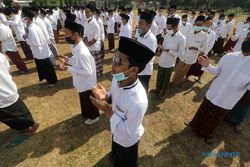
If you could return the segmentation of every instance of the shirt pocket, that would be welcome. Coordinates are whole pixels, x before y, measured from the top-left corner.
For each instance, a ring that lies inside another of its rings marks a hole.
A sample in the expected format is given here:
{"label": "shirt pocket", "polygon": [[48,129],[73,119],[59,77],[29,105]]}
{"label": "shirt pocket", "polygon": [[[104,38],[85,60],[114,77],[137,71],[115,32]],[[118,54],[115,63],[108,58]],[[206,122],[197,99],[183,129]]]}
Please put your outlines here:
{"label": "shirt pocket", "polygon": [[240,73],[235,79],[233,82],[233,85],[239,88],[240,88],[244,87],[248,85],[250,81],[250,76],[246,75],[247,74]]}

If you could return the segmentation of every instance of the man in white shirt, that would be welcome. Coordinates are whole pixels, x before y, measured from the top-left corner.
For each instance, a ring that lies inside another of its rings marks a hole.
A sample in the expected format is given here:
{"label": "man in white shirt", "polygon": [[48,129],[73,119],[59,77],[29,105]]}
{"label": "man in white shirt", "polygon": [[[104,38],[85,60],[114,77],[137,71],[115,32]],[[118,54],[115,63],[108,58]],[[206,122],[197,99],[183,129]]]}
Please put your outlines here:
{"label": "man in white shirt", "polygon": [[48,83],[48,86],[54,86],[57,82],[57,78],[51,57],[52,54],[50,50],[46,39],[41,29],[33,20],[36,14],[35,14],[34,10],[27,7],[28,8],[23,8],[23,14],[27,21],[28,32],[26,37],[25,35],[24,37],[30,46],[35,60],[37,70],[40,82],[45,79]]}
{"label": "man in white shirt", "polygon": [[81,38],[81,35],[83,27],[79,24],[76,23],[66,19],[65,24],[65,39],[67,43],[71,44],[72,48],[72,52],[73,56],[69,59],[66,55],[59,59],[63,62],[59,65],[62,70],[68,70],[72,74],[73,78],[73,84],[79,93],[81,108],[82,118],[87,119],[83,122],[87,125],[91,125],[99,120],[99,110],[94,106],[89,97],[92,93],[91,88],[96,85],[97,81],[96,76],[96,72],[95,61],[93,57],[90,53],[88,49],[83,42]]}
{"label": "man in white shirt", "polygon": [[[211,29],[213,22],[211,17],[207,17],[203,25],[203,31],[208,34],[208,45],[206,50],[205,51],[205,55],[210,56],[212,48],[213,48],[216,38],[216,33],[212,30]],[[194,64],[192,64],[192,65],[187,74],[186,73],[186,78],[188,78],[190,76],[196,76],[195,81],[201,84],[202,83],[201,78],[204,72],[205,71],[201,70],[202,67],[198,61]]]}
{"label": "man in white shirt", "polygon": [[190,21],[191,25],[194,25],[196,18],[196,13],[197,12],[193,11],[192,10],[191,15]]}
{"label": "man in white shirt", "polygon": [[122,23],[120,28],[119,37],[125,37],[132,38],[132,28],[130,24],[129,25],[128,21],[130,17],[127,15],[122,13],[121,15],[120,13],[121,21]]}
{"label": "man in white shirt", "polygon": [[18,8],[13,8],[15,9],[10,9],[9,14],[9,15],[11,18],[11,20],[7,21],[6,20],[6,24],[11,26],[13,29],[16,35],[18,42],[19,42],[22,49],[27,60],[28,59],[33,59],[33,56],[31,50],[29,46],[24,39],[23,36],[26,34],[24,25],[20,15],[17,13],[19,12]]}
{"label": "man in white shirt", "polygon": [[164,39],[163,38],[163,33],[165,28],[166,30],[166,19],[163,15],[163,7],[161,7],[158,11],[158,15],[155,16],[155,21],[157,25],[157,32],[156,34],[157,42],[160,46],[161,45]]}
{"label": "man in white shirt", "polygon": [[43,20],[46,26],[47,30],[49,34],[50,39],[50,43],[48,44],[52,53],[54,56],[55,57],[53,58],[58,57],[58,53],[55,40],[53,29],[51,23],[48,18],[47,15],[47,11],[43,9],[41,9],[40,12],[41,19]]}
{"label": "man in white shirt", "polygon": [[6,24],[7,19],[4,13],[4,9],[2,8],[0,8],[0,22],[3,22],[1,23]]}
{"label": "man in white shirt", "polygon": [[101,39],[100,32],[101,30],[95,18],[94,17],[94,12],[96,9],[95,5],[89,4],[86,6],[85,13],[88,20],[88,21],[85,26],[84,31],[84,36],[83,34],[85,44],[88,48],[90,52],[94,58],[96,63],[96,71],[98,79],[102,77],[103,73],[103,57],[101,49]]}
{"label": "man in white shirt", "polygon": [[113,11],[114,10],[110,9],[108,11],[109,18],[108,16],[107,27],[108,41],[109,49],[110,51],[115,48],[115,41],[114,37],[115,29],[115,20],[113,16]]}
{"label": "man in white shirt", "polygon": [[213,82],[206,94],[206,97],[203,101],[200,107],[190,123],[189,126],[191,126],[198,136],[205,138],[205,141],[210,144],[214,142],[214,138],[212,135],[225,116],[237,103],[243,96],[247,90],[250,90],[250,41],[245,41],[242,45],[242,52],[238,52],[230,53],[225,56],[223,56],[216,67],[210,65],[208,57],[199,57],[199,61],[204,68],[205,71],[207,71],[216,76],[216,78]]}
{"label": "man in white shirt", "polygon": [[18,94],[16,84],[13,82],[12,77],[9,72],[10,68],[10,66],[7,58],[1,53],[0,54],[0,80],[1,84],[0,89],[0,121],[8,126],[12,129],[23,131],[27,133],[34,133],[38,130],[39,124],[34,122],[32,115],[27,107],[24,103],[20,98]]}
{"label": "man in white shirt", "polygon": [[158,27],[155,21],[156,12],[154,11],[150,11],[151,15],[155,17],[154,18],[151,24],[151,31],[156,37],[157,33]]}
{"label": "man in white shirt", "polygon": [[217,53],[217,56],[221,57],[223,55],[224,51],[223,47],[226,37],[227,33],[226,35],[226,27],[224,19],[225,21],[225,15],[220,15],[219,18],[219,20],[216,25],[214,29],[214,30],[216,33],[216,41],[213,48],[213,51],[216,55]]}
{"label": "man in white shirt", "polygon": [[233,36],[237,36],[243,31],[241,30],[248,29],[250,26],[250,17],[248,17],[245,22],[240,22],[237,26],[233,31],[233,35],[231,37],[227,42],[224,47],[224,52],[227,52],[232,50],[236,44],[237,42],[237,40],[234,41],[231,39],[235,37]]}
{"label": "man in white shirt", "polygon": [[159,48],[162,52],[159,59],[158,73],[157,74],[156,88],[154,91],[159,97],[160,99],[164,99],[164,97],[169,85],[172,72],[176,62],[177,57],[181,57],[185,54],[186,38],[181,33],[178,29],[178,24],[179,26],[180,19],[176,18],[169,18],[167,21],[167,33],[164,38],[164,40],[162,46],[159,46]]}
{"label": "man in white shirt", "polygon": [[[144,129],[142,125],[143,118],[148,108],[148,101],[146,92],[142,85],[139,81],[137,77],[138,72],[142,71],[147,63],[151,60],[155,53],[140,43],[130,38],[121,37],[119,43],[118,51],[115,55],[112,62],[112,72],[113,76],[111,92],[107,93],[104,87],[100,85],[95,86],[92,90],[95,96],[91,98],[92,102],[110,118],[110,124],[112,136],[112,150],[109,157],[113,159],[114,167],[135,167],[139,165],[137,163],[139,142],[144,132]],[[109,104],[107,101],[111,102],[113,104]]]}
{"label": "man in white shirt", "polygon": [[172,85],[175,86],[180,85],[185,77],[190,68],[192,64],[196,63],[198,55],[199,56],[204,55],[207,48],[208,36],[205,32],[201,31],[203,30],[203,24],[205,20],[205,16],[198,16],[195,22],[195,26],[193,28],[194,31],[188,34],[186,40],[186,49],[183,57],[180,57],[180,61],[177,66],[176,69],[175,73],[172,79]]}
{"label": "man in white shirt", "polygon": [[177,11],[177,5],[174,4],[170,5],[170,6],[168,10],[168,13],[167,18],[173,18],[173,17],[181,19],[181,17],[176,13]]}
{"label": "man in white shirt", "polygon": [[28,71],[28,70],[25,64],[23,59],[21,57],[18,51],[18,49],[14,39],[13,36],[11,29],[7,26],[0,22],[0,40],[3,53],[5,53],[16,66],[20,71],[20,72],[24,73]]}
{"label": "man in white shirt", "polygon": [[250,32],[250,27],[247,29],[243,29],[240,33],[235,35],[231,38],[233,42],[234,41],[237,41],[233,49],[233,51],[234,51],[236,52],[241,51],[241,46],[244,41],[247,37],[247,36]]}
{"label": "man in white shirt", "polygon": [[120,19],[121,19],[117,8],[114,13],[115,25],[115,33],[118,33],[118,23],[119,25]]}
{"label": "man in white shirt", "polygon": [[[151,26],[155,16],[153,13],[149,12],[142,12],[140,16],[139,24],[139,28],[138,31],[140,35],[137,39],[137,41],[141,43],[147,47],[153,52],[156,53],[157,45],[157,40],[155,36],[151,31]],[[148,91],[149,83],[151,76],[153,72],[153,68],[154,56],[151,61],[146,65],[145,69],[138,74],[138,77],[140,81],[144,87],[147,93]]]}
{"label": "man in white shirt", "polygon": [[181,23],[179,25],[179,29],[182,34],[186,37],[188,33],[189,34],[192,30],[193,25],[192,24],[188,22],[188,16],[187,15],[183,15],[182,18]]}
{"label": "man in white shirt", "polygon": [[101,45],[102,56],[104,59],[105,55],[105,51],[104,53],[105,50],[104,45],[105,35],[103,22],[100,15],[101,13],[100,9],[96,9],[95,16],[97,22],[100,28]]}
{"label": "man in white shirt", "polygon": [[59,31],[57,31],[57,19],[54,14],[52,10],[50,9],[47,10],[48,18],[50,21],[52,26],[55,39],[55,42],[58,43],[59,41]]}
{"label": "man in white shirt", "polygon": [[230,33],[234,26],[235,20],[234,19],[235,15],[234,14],[230,14],[229,13],[228,18],[225,23],[226,28],[225,29],[226,33],[225,31],[226,36],[226,40],[227,39]]}

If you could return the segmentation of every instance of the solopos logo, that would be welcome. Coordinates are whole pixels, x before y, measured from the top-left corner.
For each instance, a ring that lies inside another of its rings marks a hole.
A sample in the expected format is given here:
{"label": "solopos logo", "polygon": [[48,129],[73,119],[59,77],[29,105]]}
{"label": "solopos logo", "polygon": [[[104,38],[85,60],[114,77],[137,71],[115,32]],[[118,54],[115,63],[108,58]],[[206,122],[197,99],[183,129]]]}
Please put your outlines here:
{"label": "solopos logo", "polygon": [[240,156],[240,152],[214,152],[210,151],[212,152],[202,152],[202,156],[207,157],[235,157]]}

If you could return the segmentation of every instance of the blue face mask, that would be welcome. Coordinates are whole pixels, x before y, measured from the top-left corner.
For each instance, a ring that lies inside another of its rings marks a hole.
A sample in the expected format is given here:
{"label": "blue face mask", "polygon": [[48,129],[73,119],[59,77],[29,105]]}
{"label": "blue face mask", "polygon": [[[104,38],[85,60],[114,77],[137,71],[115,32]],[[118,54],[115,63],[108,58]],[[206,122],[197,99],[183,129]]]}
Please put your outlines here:
{"label": "blue face mask", "polygon": [[121,81],[125,80],[129,77],[125,77],[125,75],[122,71],[121,73],[112,74],[112,75],[118,82]]}
{"label": "blue face mask", "polygon": [[193,29],[195,32],[203,30],[204,27],[203,26],[199,27],[198,26],[194,26]]}
{"label": "blue face mask", "polygon": [[203,27],[204,32],[205,31],[209,31],[211,29],[208,27]]}

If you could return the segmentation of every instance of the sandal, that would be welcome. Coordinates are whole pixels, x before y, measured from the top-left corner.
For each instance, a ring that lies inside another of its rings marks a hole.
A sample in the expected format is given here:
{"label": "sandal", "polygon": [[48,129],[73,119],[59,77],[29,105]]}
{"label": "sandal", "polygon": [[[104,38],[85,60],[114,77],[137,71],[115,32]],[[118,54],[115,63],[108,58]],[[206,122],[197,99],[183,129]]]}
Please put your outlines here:
{"label": "sandal", "polygon": [[36,132],[39,127],[39,124],[38,123],[34,123],[32,126],[26,129],[25,130],[26,133],[32,134]]}

